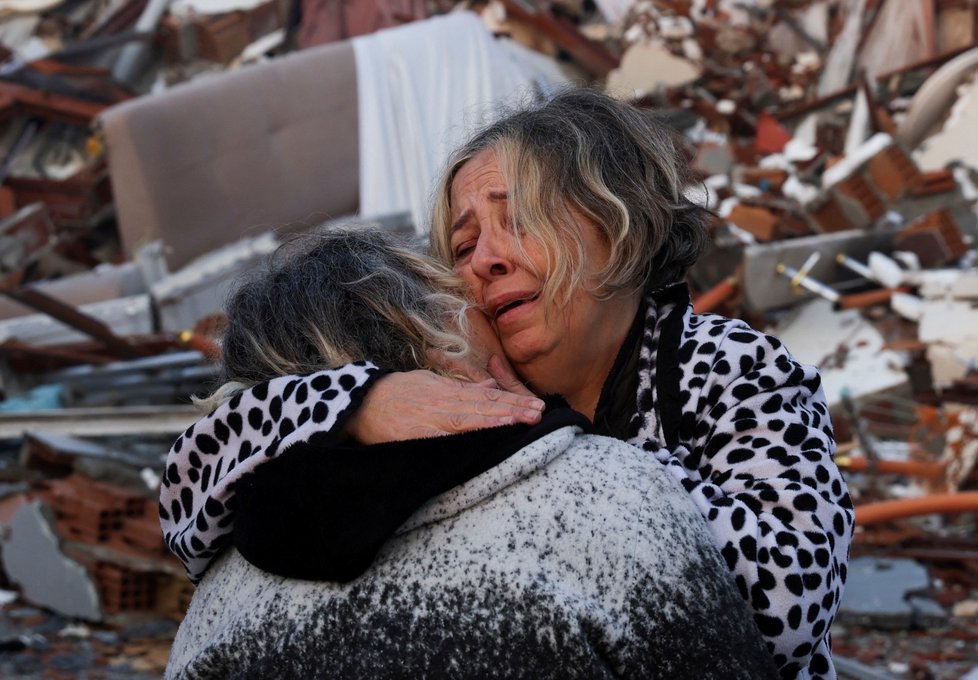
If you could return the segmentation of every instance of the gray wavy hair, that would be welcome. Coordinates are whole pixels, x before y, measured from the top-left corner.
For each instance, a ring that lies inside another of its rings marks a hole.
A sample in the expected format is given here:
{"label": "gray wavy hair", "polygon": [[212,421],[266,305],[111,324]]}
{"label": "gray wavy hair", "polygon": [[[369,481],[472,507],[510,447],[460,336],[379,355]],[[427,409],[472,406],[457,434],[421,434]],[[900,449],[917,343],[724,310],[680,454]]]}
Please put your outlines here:
{"label": "gray wavy hair", "polygon": [[453,358],[468,353],[466,311],[469,306],[462,281],[443,265],[395,241],[393,236],[373,228],[335,228],[298,238],[278,248],[265,268],[241,282],[226,303],[227,327],[223,335],[223,386],[208,399],[197,401],[204,408],[211,408],[244,388],[277,376],[309,373],[367,359],[389,370],[404,371],[422,368],[441,372],[430,356],[436,351]]}
{"label": "gray wavy hair", "polygon": [[450,243],[452,183],[461,166],[483,151],[494,150],[506,182],[511,223],[519,232],[541,244],[549,262],[543,298],[550,303],[586,283],[584,240],[573,210],[595,223],[610,247],[609,263],[599,274],[593,293],[607,297],[621,290],[653,290],[681,280],[707,244],[708,211],[688,200],[683,193],[691,178],[676,133],[654,116],[591,89],[570,89],[540,105],[513,113],[489,125],[453,154],[437,187],[432,217],[431,244],[433,254],[448,265],[455,262]]}

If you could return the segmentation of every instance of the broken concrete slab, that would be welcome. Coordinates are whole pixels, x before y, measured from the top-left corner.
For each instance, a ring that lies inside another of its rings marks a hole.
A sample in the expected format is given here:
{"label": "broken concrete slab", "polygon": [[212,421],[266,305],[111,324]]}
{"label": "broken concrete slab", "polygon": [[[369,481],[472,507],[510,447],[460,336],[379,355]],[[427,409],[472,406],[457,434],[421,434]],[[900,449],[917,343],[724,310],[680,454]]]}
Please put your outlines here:
{"label": "broken concrete slab", "polygon": [[844,625],[859,625],[887,629],[899,629],[908,628],[916,622],[918,616],[936,616],[932,606],[914,602],[910,596],[925,593],[930,587],[930,577],[925,567],[914,560],[867,557],[850,559],[845,596],[842,601],[837,620]]}
{"label": "broken concrete slab", "polygon": [[820,254],[819,260],[810,270],[810,275],[821,282],[831,285],[841,293],[865,284],[864,280],[837,264],[836,254],[845,253],[856,260],[865,261],[871,251],[889,251],[894,237],[892,231],[877,231],[870,233],[854,230],[844,232],[789,239],[750,246],[744,250],[744,280],[745,302],[750,309],[758,311],[794,304],[803,299],[810,296],[792,288],[789,280],[776,274],[776,267],[780,262],[798,269],[815,251]]}
{"label": "broken concrete slab", "polygon": [[65,557],[60,550],[60,540],[53,530],[51,521],[46,514],[47,507],[40,501],[34,501],[19,509],[10,523],[8,535],[2,541],[2,556],[4,569],[11,581],[18,585],[25,599],[38,605],[47,607],[64,615],[93,621],[102,619],[99,597],[95,585],[84,568],[76,562]]}
{"label": "broken concrete slab", "polygon": [[913,622],[914,626],[922,628],[935,628],[943,626],[948,623],[948,613],[942,606],[931,598],[919,595],[910,595],[907,599],[914,612],[914,617]]}
{"label": "broken concrete slab", "polygon": [[270,231],[253,237],[247,237],[208,252],[195,259],[177,271],[152,284],[151,294],[158,312],[161,330],[165,332],[178,332],[191,328],[203,318],[222,312],[223,305],[232,287],[232,282],[245,272],[257,266],[279,246],[280,242],[275,233]]}
{"label": "broken concrete slab", "polygon": [[835,311],[827,300],[817,299],[800,306],[774,330],[774,334],[781,339],[799,361],[817,366],[821,372],[823,388],[830,408],[839,404],[846,392],[853,398],[897,389],[907,384],[908,380],[904,366],[905,360],[899,353],[882,349],[885,341],[881,333],[857,310]]}

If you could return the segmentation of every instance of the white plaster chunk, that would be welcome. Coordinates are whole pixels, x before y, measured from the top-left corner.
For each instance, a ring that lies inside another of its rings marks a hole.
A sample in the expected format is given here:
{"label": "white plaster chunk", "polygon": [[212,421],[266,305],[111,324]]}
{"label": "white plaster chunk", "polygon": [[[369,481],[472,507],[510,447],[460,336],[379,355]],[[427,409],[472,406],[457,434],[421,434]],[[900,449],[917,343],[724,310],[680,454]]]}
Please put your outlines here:
{"label": "white plaster chunk", "polygon": [[740,204],[740,201],[737,197],[733,196],[725,199],[719,204],[717,211],[718,215],[725,218],[729,216],[735,207]]}
{"label": "white plaster chunk", "polygon": [[873,251],[869,254],[867,264],[875,280],[887,288],[896,288],[902,284],[904,280],[904,271],[896,261],[889,257],[881,253]]}
{"label": "white plaster chunk", "polygon": [[694,26],[688,18],[683,16],[668,16],[663,16],[658,20],[659,32],[664,38],[671,39],[682,39],[692,36],[694,31]]}
{"label": "white plaster chunk", "polygon": [[917,271],[921,270],[921,264],[919,258],[916,253],[909,251],[893,251],[890,256],[906,269],[913,271]]}
{"label": "white plaster chunk", "polygon": [[872,132],[872,125],[869,104],[864,93],[860,90],[856,92],[854,109],[851,114],[844,147],[845,156],[855,156],[859,154],[859,149],[867,140]]}
{"label": "white plaster chunk", "polygon": [[794,172],[794,167],[785,155],[781,153],[773,153],[761,158],[758,163],[759,167],[767,169],[771,169],[771,168],[784,170],[790,172]]}
{"label": "white plaster chunk", "polygon": [[735,102],[729,99],[722,99],[717,102],[715,107],[717,112],[723,115],[730,115],[734,113],[737,107]]}
{"label": "white plaster chunk", "polygon": [[950,297],[955,297],[955,291],[958,297],[966,298],[978,296],[978,271],[963,271],[955,269],[931,269],[907,273],[905,279],[909,284],[918,288],[918,292],[923,298],[936,299]]}
{"label": "white plaster chunk", "polygon": [[675,56],[663,46],[640,42],[629,47],[622,58],[620,67],[609,73],[606,89],[611,95],[620,96],[652,92],[661,87],[673,87],[687,84],[700,77],[700,69],[690,61]]}
{"label": "white plaster chunk", "polygon": [[891,137],[884,133],[877,133],[859,146],[823,173],[822,183],[824,188],[828,188],[851,175],[856,171],[866,162],[891,145],[893,141]]}
{"label": "white plaster chunk", "polygon": [[773,334],[782,340],[797,360],[818,367],[821,374],[823,387],[830,407],[840,404],[843,392],[847,390],[852,398],[878,393],[901,386],[907,382],[904,358],[899,353],[883,349],[884,339],[871,323],[864,319],[858,310],[836,311],[827,300],[816,299],[798,307],[794,315],[774,330]]}
{"label": "white plaster chunk", "polygon": [[43,505],[39,500],[22,506],[10,521],[8,536],[3,539],[2,557],[4,570],[11,580],[20,587],[23,597],[32,603],[49,608],[63,615],[90,620],[100,620],[102,616],[99,598],[95,587],[86,570],[80,565],[64,556],[60,550],[60,543],[42,509]]}
{"label": "white plaster chunk", "polygon": [[196,15],[214,15],[237,11],[246,11],[256,8],[266,0],[174,0],[170,6],[170,13],[177,17],[186,18]]}
{"label": "white plaster chunk", "polygon": [[971,298],[978,298],[978,270],[973,269],[966,272],[959,272],[952,282],[949,291],[952,297],[960,299]]}
{"label": "white plaster chunk", "polygon": [[701,46],[694,38],[687,38],[682,41],[682,51],[685,57],[691,61],[698,62],[704,58],[704,54]]}
{"label": "white plaster chunk", "polygon": [[943,169],[950,161],[963,160],[972,164],[978,164],[978,86],[972,84],[960,97],[951,109],[950,115],[940,131],[923,142],[914,156],[923,171]]}
{"label": "white plaster chunk", "polygon": [[782,193],[787,197],[795,199],[802,205],[806,205],[816,199],[820,193],[818,188],[810,184],[804,183],[795,176],[792,175],[787,178],[782,187]]}
{"label": "white plaster chunk", "polygon": [[965,377],[968,372],[968,364],[962,361],[952,347],[934,343],[928,346],[926,356],[931,368],[931,376],[935,387],[945,387]]}
{"label": "white plaster chunk", "polygon": [[764,192],[758,187],[749,184],[735,183],[733,187],[734,191],[739,198],[758,198],[762,196]]}
{"label": "white plaster chunk", "polygon": [[913,295],[902,293],[894,293],[891,298],[890,303],[892,309],[901,316],[910,321],[918,322],[923,314],[923,309],[924,301],[920,298]]}
{"label": "white plaster chunk", "polygon": [[924,342],[942,342],[950,344],[958,344],[970,339],[978,341],[978,311],[968,302],[949,300],[930,300],[925,303],[918,330],[919,339]]}
{"label": "white plaster chunk", "polygon": [[818,53],[813,51],[805,52],[799,53],[796,58],[796,65],[807,71],[814,71],[821,67],[821,59]]}

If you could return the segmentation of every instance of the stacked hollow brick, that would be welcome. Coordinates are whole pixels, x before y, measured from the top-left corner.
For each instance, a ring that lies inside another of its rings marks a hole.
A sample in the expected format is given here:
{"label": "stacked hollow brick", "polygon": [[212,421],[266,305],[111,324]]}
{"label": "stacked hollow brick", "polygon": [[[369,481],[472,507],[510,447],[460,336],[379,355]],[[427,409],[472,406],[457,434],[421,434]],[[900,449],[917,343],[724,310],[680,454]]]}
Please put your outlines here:
{"label": "stacked hollow brick", "polygon": [[[122,555],[171,560],[163,542],[157,517],[149,510],[153,507],[144,496],[73,473],[65,479],[50,481],[43,496],[55,512],[57,528],[64,538],[74,542],[108,548]],[[161,613],[180,615],[186,608],[192,588],[183,578],[161,571],[132,568],[128,560],[113,561],[73,551],[73,556],[87,568],[96,585],[104,612],[109,615],[121,612],[155,610]]]}

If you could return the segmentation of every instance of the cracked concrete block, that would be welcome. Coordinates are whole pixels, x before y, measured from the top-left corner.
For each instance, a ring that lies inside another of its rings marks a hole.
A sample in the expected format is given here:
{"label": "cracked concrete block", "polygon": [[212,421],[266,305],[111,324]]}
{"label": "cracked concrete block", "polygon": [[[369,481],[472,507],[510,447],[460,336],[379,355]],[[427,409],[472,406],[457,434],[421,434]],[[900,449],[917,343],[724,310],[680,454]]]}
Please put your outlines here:
{"label": "cracked concrete block", "polygon": [[[926,569],[914,560],[861,557],[850,560],[847,584],[837,620],[844,625],[859,625],[889,629],[908,628],[917,622],[929,624],[938,613],[926,604],[927,598],[912,598],[911,595],[922,593],[930,588],[930,580]],[[941,609],[941,620],[947,617]]]}
{"label": "cracked concrete block", "polygon": [[921,596],[909,596],[908,600],[913,610],[913,623],[916,627],[923,628],[933,628],[945,626],[948,622],[948,613],[939,603],[927,597]]}
{"label": "cracked concrete block", "polygon": [[99,597],[94,584],[87,572],[81,565],[65,557],[60,550],[60,541],[45,513],[46,507],[38,500],[20,507],[9,524],[8,534],[2,541],[2,557],[4,569],[11,581],[18,585],[25,599],[35,604],[46,607],[63,615],[90,620],[100,620],[102,616]]}

